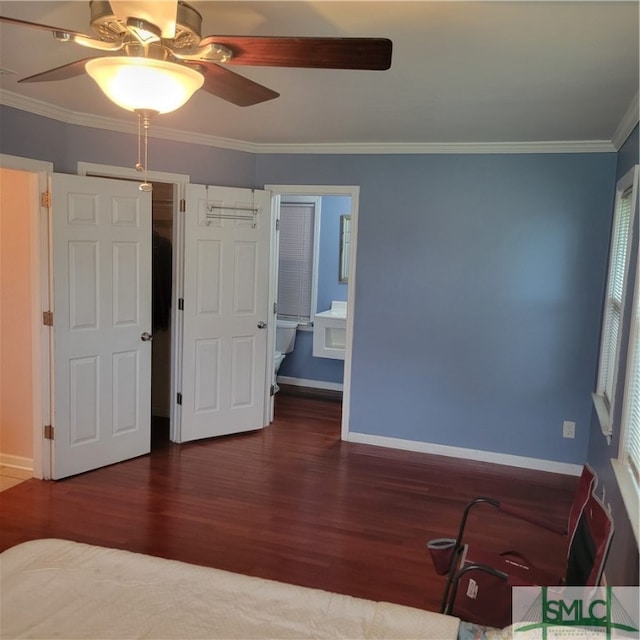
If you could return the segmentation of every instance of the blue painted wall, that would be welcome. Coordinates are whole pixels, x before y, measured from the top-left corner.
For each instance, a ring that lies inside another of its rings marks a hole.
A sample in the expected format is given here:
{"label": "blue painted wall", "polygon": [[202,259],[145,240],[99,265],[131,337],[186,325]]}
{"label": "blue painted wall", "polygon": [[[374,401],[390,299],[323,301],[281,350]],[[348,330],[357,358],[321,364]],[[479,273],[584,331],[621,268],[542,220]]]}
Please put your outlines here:
{"label": "blue painted wall", "polygon": [[351,198],[347,196],[323,196],[321,200],[321,214],[320,245],[318,269],[318,276],[317,313],[329,309],[333,300],[342,301],[347,301],[347,284],[339,282],[339,254],[340,232],[340,215],[348,215],[351,211]]}
{"label": "blue painted wall", "polygon": [[[76,174],[78,161],[117,166],[134,167],[137,161],[137,139],[132,135],[68,124],[0,105],[0,149],[2,153],[53,162],[55,172]],[[160,171],[189,175],[192,183],[251,188],[255,186],[254,174],[255,166],[253,154],[199,145],[149,138],[149,170]]]}
{"label": "blue painted wall", "polygon": [[[616,154],[474,155],[254,155],[187,144],[155,141],[162,153],[154,156],[149,168],[190,174],[193,182],[259,187],[265,184],[360,185],[360,200],[350,429],[359,432],[579,464],[586,460],[591,420],[591,394],[596,372],[600,319],[616,171]],[[57,171],[75,172],[77,160],[130,166],[135,161],[136,137],[69,125],[2,106],[2,152],[53,161]],[[562,420],[576,421],[576,440],[561,438]]]}
{"label": "blue painted wall", "polygon": [[[351,406],[351,430],[357,432],[581,464],[586,460],[591,414],[591,393],[596,369],[602,292],[604,287],[617,157],[613,153],[574,155],[311,156],[263,155],[257,156],[257,183],[358,184],[360,188]],[[576,439],[568,440],[561,437],[563,419],[576,421]]]}
{"label": "blue painted wall", "polygon": [[296,343],[294,351],[286,356],[279,370],[278,375],[288,377],[319,382],[327,382],[339,384],[343,384],[344,368],[344,361],[325,358],[313,357],[313,332],[309,330],[297,330]]}
{"label": "blue painted wall", "polygon": [[[617,457],[620,444],[620,420],[622,412],[624,381],[626,370],[625,356],[621,364],[615,403],[613,434],[610,446],[602,434],[596,412],[592,410],[590,427],[591,435],[588,460],[599,475],[599,493],[605,488],[605,501],[610,504],[615,527],[614,542],[607,562],[606,573],[609,583],[615,585],[639,585],[639,560],[638,547],[617,484],[610,461]],[[618,153],[616,181],[621,178],[636,164],[640,163],[640,138],[637,126]],[[623,321],[621,353],[626,356],[628,346],[632,306],[631,302],[635,281],[635,270],[631,269],[628,290],[628,300],[625,304],[625,316]],[[631,250],[631,264],[636,264],[638,257],[638,218],[636,212],[634,233]],[[601,307],[604,303],[604,288],[601,294]]]}
{"label": "blue painted wall", "polygon": [[[347,196],[322,196],[321,201],[321,209],[318,274],[317,312],[328,310],[333,300],[347,301],[347,284],[339,282],[338,264],[339,260],[340,216],[351,213],[351,198]],[[313,332],[306,330],[298,330],[294,352],[287,355],[278,372],[279,376],[324,382],[342,384],[344,376],[344,360],[313,357]]]}

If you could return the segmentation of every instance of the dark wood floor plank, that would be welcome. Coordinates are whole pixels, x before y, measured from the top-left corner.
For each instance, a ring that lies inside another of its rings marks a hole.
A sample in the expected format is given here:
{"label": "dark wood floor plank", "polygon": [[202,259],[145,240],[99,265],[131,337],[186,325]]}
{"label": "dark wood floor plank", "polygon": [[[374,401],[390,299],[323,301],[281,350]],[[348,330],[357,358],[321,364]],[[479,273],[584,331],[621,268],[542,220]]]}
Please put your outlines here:
{"label": "dark wood floor plank", "polygon": [[[27,481],[0,494],[0,550],[35,537],[57,537],[125,549],[348,594],[438,610],[444,579],[435,573],[424,545],[428,539],[455,535],[464,503],[480,494],[510,501],[558,524],[565,520],[577,479],[561,475],[343,442],[339,439],[341,406],[336,402],[280,394],[276,403],[276,421],[264,431],[178,445],[155,438],[152,454],[57,482]],[[546,568],[555,569],[564,562],[564,545],[551,534],[535,531],[532,527],[485,510],[472,518],[469,526],[471,539],[491,549],[517,548],[540,560]]]}

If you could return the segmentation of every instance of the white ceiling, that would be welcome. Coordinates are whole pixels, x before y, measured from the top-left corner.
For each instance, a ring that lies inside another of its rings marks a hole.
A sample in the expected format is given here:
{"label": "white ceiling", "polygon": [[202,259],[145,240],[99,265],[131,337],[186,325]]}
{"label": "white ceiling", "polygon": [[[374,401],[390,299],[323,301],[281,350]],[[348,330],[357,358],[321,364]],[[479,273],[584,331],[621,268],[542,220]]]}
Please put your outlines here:
{"label": "white ceiling", "polygon": [[[260,145],[362,143],[390,144],[515,142],[611,140],[638,93],[639,59],[639,1],[469,1],[319,1],[244,1],[198,2],[191,2],[203,15],[203,35],[360,36],[389,37],[393,42],[393,61],[389,71],[347,71],[233,66],[233,70],[281,93],[280,99],[241,109],[200,90],[180,111],[155,118],[155,126]],[[57,43],[50,33],[5,24],[0,26],[0,67],[16,73],[0,75],[0,86],[5,96],[18,95],[72,112],[128,121],[133,117],[110,103],[88,76],[57,82],[19,85],[17,79],[97,53],[75,45]],[[0,2],[0,14],[89,33],[89,2],[79,1]]]}

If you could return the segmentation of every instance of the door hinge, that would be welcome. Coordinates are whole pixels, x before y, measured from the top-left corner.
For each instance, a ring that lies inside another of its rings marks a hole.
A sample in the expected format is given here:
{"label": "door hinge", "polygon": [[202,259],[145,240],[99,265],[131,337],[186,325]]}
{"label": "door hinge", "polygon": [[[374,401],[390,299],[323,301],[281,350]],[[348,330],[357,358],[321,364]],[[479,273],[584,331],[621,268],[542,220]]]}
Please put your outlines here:
{"label": "door hinge", "polygon": [[45,425],[44,428],[44,435],[45,439],[54,440],[54,427],[51,425]]}
{"label": "door hinge", "polygon": [[182,393],[178,392],[180,393],[177,393],[177,400],[176,400],[178,405],[182,405]]}
{"label": "door hinge", "polygon": [[277,315],[277,302],[274,302],[273,307],[273,314],[276,315]]}
{"label": "door hinge", "polygon": [[47,191],[41,193],[41,206],[46,208],[50,208],[52,205],[52,199],[51,192]]}
{"label": "door hinge", "polygon": [[275,225],[276,231],[279,231],[280,229],[280,219],[276,219],[276,223]]}
{"label": "door hinge", "polygon": [[179,298],[178,301],[178,309],[180,310],[184,310],[184,300],[183,298]]}
{"label": "door hinge", "polygon": [[44,313],[43,311],[43,325],[48,326],[53,326],[53,312],[49,311],[45,311]]}
{"label": "door hinge", "polygon": [[185,212],[186,210],[186,203],[185,199],[181,199],[180,202],[179,207],[179,211],[181,212]]}
{"label": "door hinge", "polygon": [[270,387],[270,396],[274,396],[275,394],[275,387],[276,386],[272,385]]}

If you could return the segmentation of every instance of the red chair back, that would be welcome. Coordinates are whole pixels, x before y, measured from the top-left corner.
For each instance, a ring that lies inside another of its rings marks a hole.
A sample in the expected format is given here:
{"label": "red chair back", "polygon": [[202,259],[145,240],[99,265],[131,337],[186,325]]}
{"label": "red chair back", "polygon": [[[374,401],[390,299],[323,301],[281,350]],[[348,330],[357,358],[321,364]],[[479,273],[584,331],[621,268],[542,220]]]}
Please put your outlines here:
{"label": "red chair back", "polygon": [[566,585],[571,586],[596,586],[600,584],[601,578],[613,535],[613,521],[605,505],[592,493],[588,499],[577,524],[569,549],[566,578]]}
{"label": "red chair back", "polygon": [[572,539],[581,514],[591,494],[595,492],[597,481],[597,476],[591,467],[585,464],[583,468],[582,472],[570,511],[568,518],[567,533],[570,541]]}

